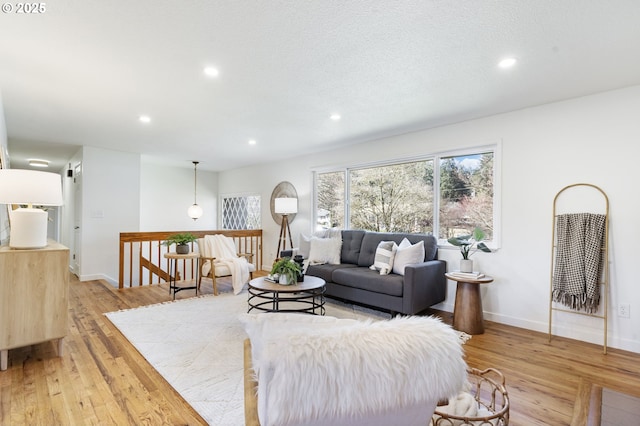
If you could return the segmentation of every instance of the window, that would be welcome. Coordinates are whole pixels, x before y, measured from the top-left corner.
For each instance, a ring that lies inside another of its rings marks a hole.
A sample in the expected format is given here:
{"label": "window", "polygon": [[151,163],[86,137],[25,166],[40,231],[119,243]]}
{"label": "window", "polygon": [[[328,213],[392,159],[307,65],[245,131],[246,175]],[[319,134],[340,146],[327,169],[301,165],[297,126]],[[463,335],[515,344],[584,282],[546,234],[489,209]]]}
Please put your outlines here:
{"label": "window", "polygon": [[425,160],[384,166],[350,170],[349,175],[350,184],[349,188],[350,210],[349,223],[351,229],[364,229],[382,232],[433,232],[433,160]]}
{"label": "window", "polygon": [[494,172],[493,151],[476,154],[441,157],[439,161],[440,165],[439,234],[439,238],[444,239],[469,233],[478,226],[485,232],[486,240],[493,240],[493,218]]}
{"label": "window", "polygon": [[434,233],[443,244],[448,237],[469,233],[478,225],[484,230],[488,240],[493,240],[496,217],[494,206],[496,146],[468,151],[435,155],[410,161],[406,160],[379,165],[348,168],[342,171],[315,172],[316,222],[317,229],[333,227],[370,230],[382,232]]}
{"label": "window", "polygon": [[332,228],[344,228],[345,202],[344,203],[345,187],[345,179],[344,172],[330,172],[316,175],[316,214],[316,230]]}
{"label": "window", "polygon": [[260,206],[261,198],[258,194],[254,196],[244,196],[222,197],[222,228],[231,230],[250,229],[259,229],[261,226],[261,211]]}

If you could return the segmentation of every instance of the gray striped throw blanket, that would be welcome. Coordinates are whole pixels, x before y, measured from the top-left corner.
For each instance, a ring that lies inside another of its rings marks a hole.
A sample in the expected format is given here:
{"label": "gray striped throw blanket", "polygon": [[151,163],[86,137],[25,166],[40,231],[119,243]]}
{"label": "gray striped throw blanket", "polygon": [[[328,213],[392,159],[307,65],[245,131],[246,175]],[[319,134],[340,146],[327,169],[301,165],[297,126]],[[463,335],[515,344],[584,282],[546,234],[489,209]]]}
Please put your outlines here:
{"label": "gray striped throw blanket", "polygon": [[597,311],[600,299],[600,278],[603,262],[603,252],[605,233],[606,216],[602,214],[583,213],[557,215],[556,227],[557,233],[556,261],[554,270],[552,298],[555,302],[559,302],[575,310],[583,310],[589,313],[593,313]]}

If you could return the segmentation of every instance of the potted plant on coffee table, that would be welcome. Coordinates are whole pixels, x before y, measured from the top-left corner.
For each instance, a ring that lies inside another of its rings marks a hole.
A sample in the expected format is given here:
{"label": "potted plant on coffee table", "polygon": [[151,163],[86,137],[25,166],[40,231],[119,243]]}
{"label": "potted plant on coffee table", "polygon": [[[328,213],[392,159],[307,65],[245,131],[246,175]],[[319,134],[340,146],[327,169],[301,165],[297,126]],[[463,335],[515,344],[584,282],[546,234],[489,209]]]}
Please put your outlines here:
{"label": "potted plant on coffee table", "polygon": [[288,257],[284,257],[276,261],[273,265],[271,271],[271,275],[278,274],[279,276],[279,283],[285,285],[289,285],[296,284],[298,276],[301,272],[300,266],[295,262]]}
{"label": "potted plant on coffee table", "polygon": [[197,238],[191,233],[179,233],[170,236],[162,243],[168,247],[172,245],[172,244],[176,244],[176,254],[188,254],[190,251],[189,243],[196,241]]}
{"label": "potted plant on coffee table", "polygon": [[448,238],[448,242],[453,245],[459,247],[463,258],[460,263],[460,272],[473,272],[473,260],[468,258],[474,253],[479,250],[485,252],[491,252],[491,250],[483,241],[485,237],[485,233],[480,227],[476,227],[471,234]]}

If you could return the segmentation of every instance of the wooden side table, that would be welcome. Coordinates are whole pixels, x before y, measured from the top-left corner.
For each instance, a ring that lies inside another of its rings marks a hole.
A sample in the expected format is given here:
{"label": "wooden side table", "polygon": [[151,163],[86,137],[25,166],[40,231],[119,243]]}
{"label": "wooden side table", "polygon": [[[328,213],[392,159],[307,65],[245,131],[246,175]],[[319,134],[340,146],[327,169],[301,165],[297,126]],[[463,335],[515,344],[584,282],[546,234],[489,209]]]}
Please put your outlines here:
{"label": "wooden side table", "polygon": [[480,284],[487,284],[492,282],[494,278],[487,276],[477,279],[463,278],[447,273],[444,275],[450,280],[457,282],[456,297],[454,308],[453,328],[457,330],[473,335],[484,334],[483,312],[481,296],[479,289]]}
{"label": "wooden side table", "polygon": [[[199,273],[199,253],[193,252],[186,254],[178,254],[174,252],[164,253],[164,257],[169,260],[169,289],[170,293],[173,292],[173,300],[175,297],[176,293],[183,290],[195,289],[197,297],[198,290],[197,286]],[[178,260],[190,260],[195,259],[198,263],[196,266],[196,274],[193,286],[178,286],[176,279],[178,268]]]}

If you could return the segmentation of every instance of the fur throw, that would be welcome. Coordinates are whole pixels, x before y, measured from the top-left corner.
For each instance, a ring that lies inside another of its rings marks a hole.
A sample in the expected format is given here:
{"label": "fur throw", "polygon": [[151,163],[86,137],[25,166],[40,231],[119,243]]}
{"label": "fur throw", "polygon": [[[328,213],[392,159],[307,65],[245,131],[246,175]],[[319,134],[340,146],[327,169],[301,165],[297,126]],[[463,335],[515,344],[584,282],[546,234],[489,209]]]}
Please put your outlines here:
{"label": "fur throw", "polygon": [[368,415],[423,404],[432,404],[441,399],[455,397],[466,383],[466,368],[460,339],[453,329],[435,317],[399,317],[384,321],[350,321],[343,326],[338,323],[331,327],[327,324],[311,324],[303,330],[298,326],[289,332],[283,330],[261,342],[260,360],[255,360],[260,367],[258,378],[258,395],[260,420],[263,425],[278,425],[297,424],[316,420]]}
{"label": "fur throw", "polygon": [[[245,257],[239,257],[236,253],[236,249],[232,239],[223,235],[217,234],[213,235],[205,235],[203,246],[198,248],[202,251],[202,255],[206,257],[215,257],[216,263],[220,263],[226,266],[230,272],[232,277],[232,283],[234,294],[239,294],[250,278],[249,265]],[[211,268],[211,262],[207,260],[203,263],[202,270],[204,276],[208,275]]]}

